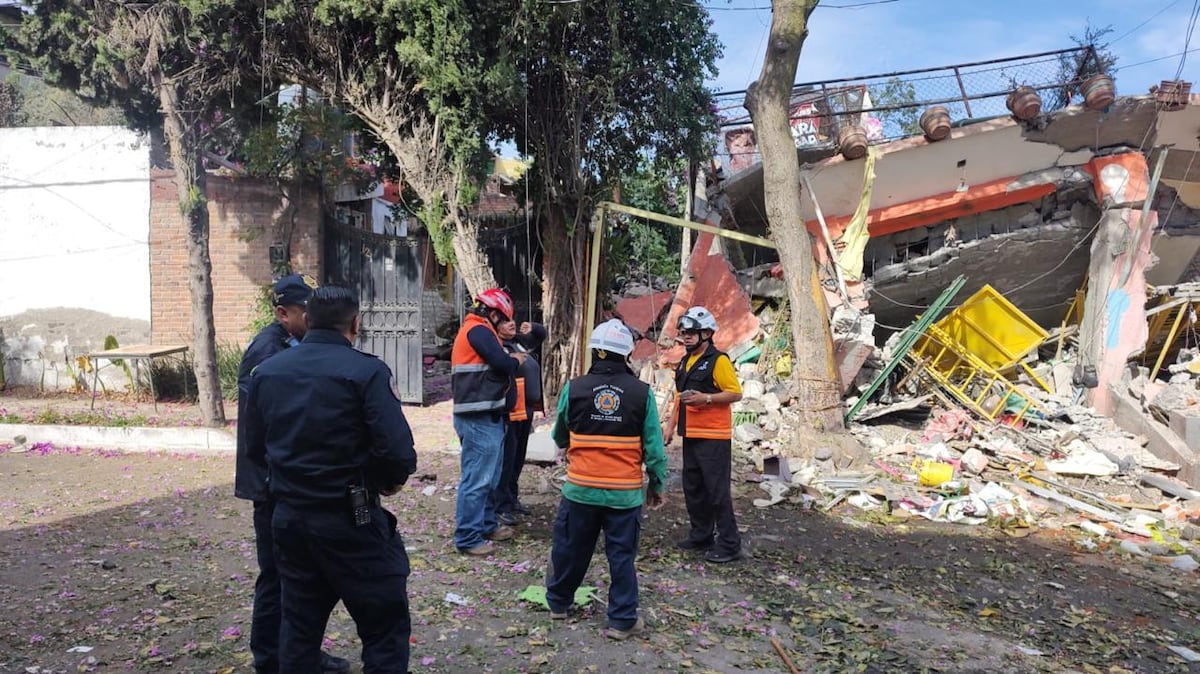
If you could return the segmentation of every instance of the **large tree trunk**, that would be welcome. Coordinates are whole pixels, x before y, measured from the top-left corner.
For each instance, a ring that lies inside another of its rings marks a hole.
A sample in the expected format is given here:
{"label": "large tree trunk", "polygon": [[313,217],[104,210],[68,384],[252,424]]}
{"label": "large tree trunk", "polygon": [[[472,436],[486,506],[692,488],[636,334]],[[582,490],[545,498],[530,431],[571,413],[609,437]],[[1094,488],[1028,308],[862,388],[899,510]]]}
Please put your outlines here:
{"label": "large tree trunk", "polygon": [[585,267],[583,263],[587,242],[586,229],[578,226],[571,228],[574,218],[565,213],[561,204],[548,204],[547,209],[547,224],[542,233],[544,250],[543,267],[543,313],[548,335],[542,366],[547,399],[552,405],[569,378],[578,373],[577,366],[580,361],[580,330],[586,318],[585,303],[582,299],[585,287]]}
{"label": "large tree trunk", "polygon": [[178,92],[173,81],[159,77],[158,86],[166,136],[174,172],[174,180],[180,207],[187,230],[188,273],[192,315],[193,362],[203,423],[208,426],[224,426],[225,418],[218,376],[209,247],[209,216],[206,203],[206,176],[195,131],[183,118]]}
{"label": "large tree trunk", "polygon": [[776,243],[785,272],[791,309],[791,322],[796,359],[792,379],[798,393],[798,405],[806,421],[819,431],[844,428],[840,390],[834,359],[827,308],[813,259],[811,239],[804,225],[801,209],[801,174],[789,123],[790,98],[802,47],[807,34],[807,21],[819,0],[774,0],[772,24],[760,78],[748,90],[745,104],[751,114],[762,158],[766,212],[772,238]]}
{"label": "large tree trunk", "polygon": [[468,291],[473,298],[482,291],[496,286],[495,278],[487,257],[479,241],[479,229],[477,224],[468,218],[454,217],[453,245],[457,270],[462,277]]}
{"label": "large tree trunk", "polygon": [[486,255],[480,245],[478,226],[467,218],[462,217],[457,192],[460,176],[446,165],[445,158],[441,153],[438,126],[424,119],[411,124],[411,133],[404,135],[380,113],[371,114],[371,108],[361,102],[354,108],[355,99],[351,99],[351,105],[388,147],[404,169],[404,180],[425,203],[443,202],[447,210],[439,225],[450,230],[456,266],[471,296],[497,285]]}

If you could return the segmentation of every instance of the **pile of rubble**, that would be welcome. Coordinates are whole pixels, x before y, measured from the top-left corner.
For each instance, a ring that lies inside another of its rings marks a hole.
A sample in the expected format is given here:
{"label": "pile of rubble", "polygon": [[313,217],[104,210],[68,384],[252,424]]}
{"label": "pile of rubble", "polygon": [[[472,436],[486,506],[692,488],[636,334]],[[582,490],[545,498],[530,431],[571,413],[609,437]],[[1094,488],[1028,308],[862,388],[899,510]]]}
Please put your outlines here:
{"label": "pile of rubble", "polygon": [[[1183,572],[1200,569],[1200,493],[1179,479],[1181,464],[1164,458],[1163,443],[1181,445],[1189,433],[1200,439],[1200,353],[1182,349],[1156,380],[1145,366],[1130,365],[1121,391],[1112,392],[1137,420],[1135,431],[1081,403],[1092,375],[1083,365],[1071,331],[1047,334],[1010,306],[998,354],[952,353],[940,349],[953,331],[969,350],[973,343],[952,325],[971,298],[936,324],[932,318],[905,340],[899,332],[881,349],[873,345],[871,316],[839,311],[832,320],[841,363],[851,362],[846,407],[853,419],[846,437],[807,435],[790,377],[791,357],[785,294],[779,283],[763,274],[751,274],[748,289],[758,326],[754,338],[727,348],[743,386],[743,400],[734,406],[734,476],[743,483],[757,483],[763,494],[753,502],[757,507],[852,508],[882,522],[899,522],[914,518],[961,525],[990,525],[1017,537],[1039,529],[1074,530],[1081,550],[1117,549],[1137,556],[1153,556]],[[672,369],[645,368],[665,402],[674,385]],[[998,378],[975,390],[965,383],[964,369]],[[1028,343],[1014,343],[1015,327],[1029,326]],[[666,312],[655,316],[648,337],[657,338]],[[1004,300],[988,288],[979,294],[994,305]],[[668,299],[670,292],[647,288],[643,295],[659,293]]]}

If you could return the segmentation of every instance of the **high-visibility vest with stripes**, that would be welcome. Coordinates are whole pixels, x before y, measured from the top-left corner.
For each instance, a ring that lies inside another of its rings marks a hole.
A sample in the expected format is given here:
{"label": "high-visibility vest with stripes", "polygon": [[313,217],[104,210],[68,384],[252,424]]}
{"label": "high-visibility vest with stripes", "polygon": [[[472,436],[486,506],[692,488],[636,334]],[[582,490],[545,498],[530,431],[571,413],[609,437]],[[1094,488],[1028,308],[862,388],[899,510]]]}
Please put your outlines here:
{"label": "high-visibility vest with stripes", "polygon": [[[730,403],[714,403],[710,405],[682,405],[677,396],[675,404],[677,409],[677,435],[686,438],[727,440],[732,438],[732,411]],[[694,390],[706,394],[715,394],[721,392],[714,379],[713,374],[717,358],[725,354],[714,347],[710,342],[706,350],[691,368],[687,370],[687,362],[690,356],[686,355],[677,368],[676,377],[676,391]]]}
{"label": "high-visibility vest with stripes", "polygon": [[570,382],[568,400],[568,421],[569,435],[567,481],[577,486],[612,490],[630,490],[643,488],[643,450],[642,435],[647,414],[649,387],[631,374],[623,365],[598,360],[587,374]]}
{"label": "high-visibility vest with stripes", "polygon": [[455,339],[451,355],[451,384],[453,400],[453,414],[492,412],[504,413],[507,408],[506,394],[512,380],[507,373],[501,372],[490,366],[472,347],[467,336],[470,331],[479,326],[484,326],[496,340],[498,348],[501,343],[494,327],[487,318],[474,314],[468,314]]}
{"label": "high-visibility vest with stripes", "polygon": [[529,419],[528,409],[526,404],[525,381],[524,377],[515,377],[516,393],[516,402],[509,414],[509,420],[515,422]]}

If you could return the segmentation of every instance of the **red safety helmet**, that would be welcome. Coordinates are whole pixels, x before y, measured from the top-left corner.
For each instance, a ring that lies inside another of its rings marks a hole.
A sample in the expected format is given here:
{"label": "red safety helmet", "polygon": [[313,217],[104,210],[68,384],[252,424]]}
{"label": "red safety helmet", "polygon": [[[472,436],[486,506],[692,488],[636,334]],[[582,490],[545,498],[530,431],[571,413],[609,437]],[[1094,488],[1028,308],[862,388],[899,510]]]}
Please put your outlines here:
{"label": "red safety helmet", "polygon": [[504,291],[498,288],[492,288],[482,292],[475,298],[477,302],[489,308],[494,309],[500,312],[510,321],[514,320],[514,305],[510,296]]}

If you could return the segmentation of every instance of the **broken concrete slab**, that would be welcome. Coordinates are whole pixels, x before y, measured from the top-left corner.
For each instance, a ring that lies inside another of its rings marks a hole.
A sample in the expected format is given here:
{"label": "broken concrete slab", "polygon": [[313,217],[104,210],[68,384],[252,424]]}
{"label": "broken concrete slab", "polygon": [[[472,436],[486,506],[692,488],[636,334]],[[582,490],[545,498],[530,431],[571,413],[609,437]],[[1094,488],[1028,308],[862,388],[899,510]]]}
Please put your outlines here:
{"label": "broken concrete slab", "polygon": [[1160,424],[1151,417],[1143,413],[1140,403],[1114,385],[1109,385],[1108,390],[1113,409],[1112,418],[1122,430],[1136,436],[1145,436],[1148,440],[1146,449],[1161,459],[1180,465],[1178,477],[1193,486],[1200,484],[1200,454],[1191,448],[1169,428]]}

